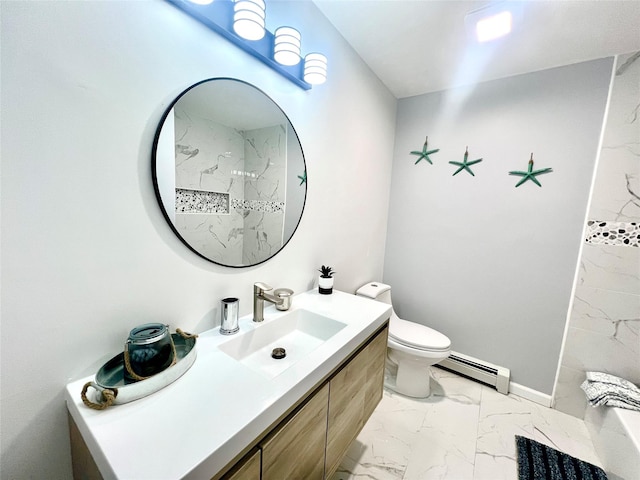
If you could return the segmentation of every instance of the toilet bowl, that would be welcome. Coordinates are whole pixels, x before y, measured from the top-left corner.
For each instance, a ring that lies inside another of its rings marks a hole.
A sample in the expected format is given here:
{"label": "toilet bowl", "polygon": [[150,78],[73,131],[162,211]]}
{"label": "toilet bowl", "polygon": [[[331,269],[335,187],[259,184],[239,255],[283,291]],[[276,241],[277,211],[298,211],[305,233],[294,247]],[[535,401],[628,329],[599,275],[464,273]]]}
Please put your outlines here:
{"label": "toilet bowl", "polygon": [[387,360],[389,376],[385,381],[386,386],[397,392],[410,397],[423,398],[428,397],[431,392],[431,383],[430,366],[435,364],[448,357],[451,351],[451,343],[448,337],[437,331],[426,326],[405,320],[398,317],[395,312],[391,300],[391,286],[376,282],[372,282],[360,287],[355,294],[392,305],[392,312],[389,323],[389,334],[387,347]]}

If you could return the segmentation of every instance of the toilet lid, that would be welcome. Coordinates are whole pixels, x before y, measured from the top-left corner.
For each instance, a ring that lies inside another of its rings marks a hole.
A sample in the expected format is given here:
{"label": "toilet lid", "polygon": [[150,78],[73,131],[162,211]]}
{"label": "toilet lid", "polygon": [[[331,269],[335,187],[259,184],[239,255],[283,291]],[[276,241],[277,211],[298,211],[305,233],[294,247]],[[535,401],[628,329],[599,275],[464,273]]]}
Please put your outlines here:
{"label": "toilet lid", "polygon": [[448,350],[451,344],[450,339],[443,334],[435,330],[423,325],[401,319],[393,315],[390,321],[389,332],[389,336],[395,341],[399,343],[416,349],[434,351]]}

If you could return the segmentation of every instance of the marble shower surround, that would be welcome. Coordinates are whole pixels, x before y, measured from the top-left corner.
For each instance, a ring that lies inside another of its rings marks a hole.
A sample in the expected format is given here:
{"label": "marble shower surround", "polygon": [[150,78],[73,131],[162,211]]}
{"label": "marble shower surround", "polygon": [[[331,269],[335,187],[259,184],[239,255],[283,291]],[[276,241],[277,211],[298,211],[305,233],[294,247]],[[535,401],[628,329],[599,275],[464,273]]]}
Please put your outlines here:
{"label": "marble shower surround", "polygon": [[603,141],[591,201],[574,298],[554,395],[554,408],[580,418],[584,417],[588,405],[580,386],[588,370],[598,370],[620,376],[640,386],[640,270],[639,226],[640,222],[640,118],[640,51],[631,54],[621,55],[616,59],[608,116],[605,123]]}
{"label": "marble shower surround", "polygon": [[286,129],[282,124],[244,132],[244,152],[245,170],[256,174],[245,177],[244,200],[245,213],[244,222],[243,264],[254,264],[264,261],[280,249],[283,243],[284,219],[284,209],[278,206],[284,206],[286,197],[286,162],[287,140]]}
{"label": "marble shower surround", "polygon": [[215,262],[231,265],[238,265],[260,263],[282,247],[286,188],[286,129],[280,125],[245,131],[241,131],[185,112],[179,103],[174,107],[176,152],[176,205],[175,226],[180,234],[194,249]]}

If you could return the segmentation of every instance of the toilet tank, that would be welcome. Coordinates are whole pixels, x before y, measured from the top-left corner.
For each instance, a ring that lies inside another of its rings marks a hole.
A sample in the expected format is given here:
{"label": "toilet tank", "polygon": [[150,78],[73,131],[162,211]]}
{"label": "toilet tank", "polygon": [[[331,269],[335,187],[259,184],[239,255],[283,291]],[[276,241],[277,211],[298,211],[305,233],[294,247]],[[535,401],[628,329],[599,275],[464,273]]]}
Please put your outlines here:
{"label": "toilet tank", "polygon": [[356,295],[369,298],[391,305],[391,286],[378,282],[371,282],[360,287],[356,292]]}

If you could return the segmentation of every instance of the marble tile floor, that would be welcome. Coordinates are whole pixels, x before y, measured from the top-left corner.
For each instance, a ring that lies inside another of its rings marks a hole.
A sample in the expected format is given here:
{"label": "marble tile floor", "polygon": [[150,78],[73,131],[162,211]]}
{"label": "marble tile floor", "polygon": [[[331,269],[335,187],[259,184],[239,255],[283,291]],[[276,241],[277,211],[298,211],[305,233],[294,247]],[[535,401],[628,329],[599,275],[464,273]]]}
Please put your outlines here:
{"label": "marble tile floor", "polygon": [[596,454],[586,427],[582,420],[513,395],[503,395],[491,388],[437,368],[433,368],[432,395],[427,399],[414,399],[397,394],[385,388],[383,398],[370,419],[350,448],[333,480],[358,480],[363,479],[386,480],[429,480],[436,479],[459,480],[517,480],[515,435],[526,436],[593,464],[602,466]]}

